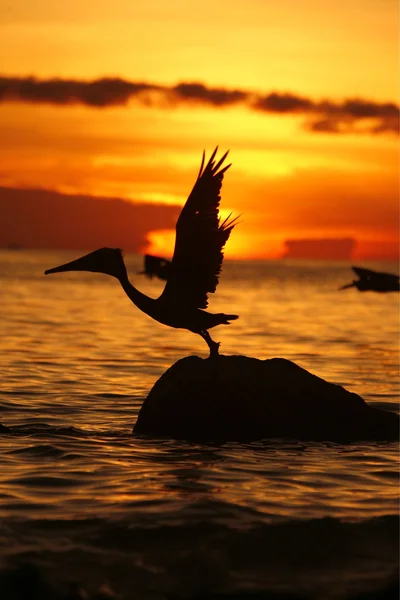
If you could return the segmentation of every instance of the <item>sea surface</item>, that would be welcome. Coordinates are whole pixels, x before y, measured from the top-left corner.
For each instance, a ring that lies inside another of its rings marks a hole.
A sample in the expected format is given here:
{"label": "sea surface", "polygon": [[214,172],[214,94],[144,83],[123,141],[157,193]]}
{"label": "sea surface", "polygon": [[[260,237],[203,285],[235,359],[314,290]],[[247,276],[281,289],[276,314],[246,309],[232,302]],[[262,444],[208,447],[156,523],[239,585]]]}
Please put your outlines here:
{"label": "sea surface", "polygon": [[[114,278],[90,273],[65,273],[44,277],[43,271],[78,257],[85,252],[0,251],[0,422],[12,430],[0,437],[0,599],[87,600],[273,599],[316,600],[397,598],[398,552],[398,443],[366,442],[343,445],[278,439],[249,443],[201,444],[131,435],[143,401],[158,378],[177,360],[188,355],[208,356],[208,348],[200,336],[159,325],[132,305]],[[240,320],[211,332],[224,354],[239,354],[260,358],[285,357],[319,376],[360,395],[373,406],[399,412],[399,294],[361,293],[354,289],[337,290],[354,278],[348,262],[281,261],[225,262],[216,295],[211,295],[210,311],[240,314]],[[125,256],[132,282],[145,293],[157,298],[165,284],[139,276],[141,256]],[[397,263],[366,263],[358,265],[398,273]]]}

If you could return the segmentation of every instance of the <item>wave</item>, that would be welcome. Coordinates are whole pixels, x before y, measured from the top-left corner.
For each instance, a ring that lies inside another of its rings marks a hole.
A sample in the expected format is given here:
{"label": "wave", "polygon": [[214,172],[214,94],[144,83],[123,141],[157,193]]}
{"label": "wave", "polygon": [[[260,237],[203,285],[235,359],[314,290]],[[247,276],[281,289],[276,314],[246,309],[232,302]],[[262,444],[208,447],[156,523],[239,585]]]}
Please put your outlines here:
{"label": "wave", "polygon": [[4,590],[2,597],[8,600],[29,600],[36,598],[43,600],[201,600],[243,600],[247,599],[292,600],[393,600],[398,598],[398,543],[399,519],[396,514],[362,521],[346,522],[331,518],[279,522],[247,527],[242,514],[240,527],[234,528],[217,519],[199,519],[199,506],[195,508],[196,519],[186,519],[186,524],[174,524],[171,515],[153,517],[146,512],[141,519],[133,520],[126,515],[118,519],[18,519],[4,520],[0,526],[0,541],[3,559],[0,570],[0,589]]}

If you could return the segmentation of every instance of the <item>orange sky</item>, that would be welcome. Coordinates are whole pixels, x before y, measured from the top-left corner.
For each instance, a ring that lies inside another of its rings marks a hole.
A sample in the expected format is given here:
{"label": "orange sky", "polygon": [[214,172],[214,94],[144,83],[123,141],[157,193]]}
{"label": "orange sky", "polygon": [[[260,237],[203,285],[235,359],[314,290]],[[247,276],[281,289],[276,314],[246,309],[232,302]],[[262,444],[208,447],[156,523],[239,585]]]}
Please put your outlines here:
{"label": "orange sky", "polygon": [[[232,210],[243,215],[227,246],[226,257],[277,257],[283,254],[285,239],[351,237],[357,240],[355,257],[396,257],[398,245],[398,141],[393,114],[398,101],[398,8],[396,0],[282,0],[278,3],[255,0],[183,1],[73,0],[62,5],[51,0],[17,0],[0,10],[0,75],[3,79],[3,101],[0,105],[0,185],[51,189],[67,193],[121,197],[141,201],[183,205],[196,177],[203,147],[210,153],[218,143],[222,151],[230,147],[232,166],[225,178],[222,199],[223,214]],[[84,83],[106,77],[120,78],[130,89],[139,83],[157,87],[158,92],[133,93],[116,104],[114,84],[101,109],[87,101]],[[34,75],[39,83],[58,77],[64,102],[57,104],[37,86],[29,93],[12,81]],[[151,251],[169,256],[172,250],[174,231],[150,232]],[[170,91],[179,83],[203,83],[195,99],[188,88]],[[236,102],[227,101],[232,90],[238,93]],[[71,96],[71,88],[84,91]]]}

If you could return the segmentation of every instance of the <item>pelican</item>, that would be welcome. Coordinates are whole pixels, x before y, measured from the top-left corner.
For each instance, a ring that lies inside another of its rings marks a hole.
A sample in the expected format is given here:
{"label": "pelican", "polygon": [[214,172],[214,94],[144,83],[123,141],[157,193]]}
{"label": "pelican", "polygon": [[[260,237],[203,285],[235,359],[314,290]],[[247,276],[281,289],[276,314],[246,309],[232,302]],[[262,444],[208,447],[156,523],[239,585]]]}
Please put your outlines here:
{"label": "pelican", "polygon": [[223,249],[239,217],[231,218],[230,214],[223,222],[219,216],[220,192],[224,174],[231,165],[222,166],[229,151],[215,164],[218,147],[214,150],[205,168],[205,154],[204,150],[198,177],[176,223],[176,235],[174,252],[166,285],[160,297],[153,299],[139,291],[129,280],[121,249],[101,248],[73,261],[45,271],[45,275],[69,271],[87,271],[106,274],[117,278],[129,299],[142,311],[157,321],[170,327],[186,329],[201,336],[207,344],[210,350],[209,359],[218,355],[220,343],[213,341],[208,330],[222,324],[227,325],[239,315],[221,313],[213,314],[204,310],[208,305],[208,294],[216,291],[223,260]]}
{"label": "pelican", "polygon": [[400,281],[399,276],[394,274],[374,271],[369,269],[353,266],[352,269],[359,278],[358,280],[353,280],[353,282],[339,288],[339,290],[349,289],[347,288],[355,287],[361,292],[366,291],[387,292],[400,291]]}

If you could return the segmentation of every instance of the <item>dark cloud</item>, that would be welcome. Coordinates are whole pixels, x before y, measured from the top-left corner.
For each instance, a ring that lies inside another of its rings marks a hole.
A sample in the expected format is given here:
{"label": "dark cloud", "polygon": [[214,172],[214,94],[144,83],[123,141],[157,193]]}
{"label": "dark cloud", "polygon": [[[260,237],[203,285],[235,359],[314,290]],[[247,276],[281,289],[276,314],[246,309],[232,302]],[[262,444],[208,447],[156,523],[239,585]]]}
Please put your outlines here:
{"label": "dark cloud", "polygon": [[0,247],[6,247],[11,243],[16,243],[24,247],[40,249],[94,249],[105,246],[114,247],[121,247],[130,252],[140,252],[148,246],[148,235],[154,231],[174,228],[181,209],[179,206],[141,202],[132,202],[117,198],[102,198],[86,195],[68,195],[44,189],[27,189],[9,188],[0,186],[0,213],[3,217],[0,221]]}
{"label": "dark cloud", "polygon": [[361,99],[351,99],[336,103],[329,101],[315,102],[310,99],[286,93],[281,94],[275,92],[256,99],[253,103],[253,108],[267,113],[298,114],[311,115],[312,119],[307,123],[307,127],[313,132],[334,133],[369,133],[373,134],[384,133],[399,133],[399,109],[394,103],[378,103]]}
{"label": "dark cloud", "polygon": [[33,77],[23,78],[12,77],[14,78],[0,77],[0,102],[6,102],[17,101],[29,103],[47,103],[59,105],[82,104],[89,106],[102,108],[110,106],[127,104],[131,99],[146,91],[155,90],[159,87],[146,83],[129,82],[119,78],[103,78],[89,82],[56,78],[47,80],[39,80]]}
{"label": "dark cloud", "polygon": [[373,134],[386,133],[399,133],[399,109],[394,103],[377,103],[360,99],[350,99],[340,103],[334,103],[327,101],[315,104],[312,112],[321,116],[310,122],[308,127],[313,131],[317,132],[340,133],[369,133]]}
{"label": "dark cloud", "polygon": [[362,125],[359,124],[361,120],[354,117],[351,118],[338,116],[334,118],[327,118],[317,119],[308,123],[307,128],[313,132],[339,134],[353,133],[358,134],[392,134],[399,135],[399,117],[393,118],[373,118],[374,124]]}
{"label": "dark cloud", "polygon": [[302,113],[311,111],[314,107],[313,102],[309,99],[297,96],[287,93],[281,94],[274,92],[264,96],[260,96],[253,104],[254,108],[261,111],[275,113]]}
{"label": "dark cloud", "polygon": [[190,100],[218,107],[222,107],[240,103],[246,103],[249,98],[249,93],[241,90],[229,90],[221,88],[209,88],[201,83],[181,83],[172,88],[173,93],[175,94],[178,101],[186,100]]}
{"label": "dark cloud", "polygon": [[356,245],[356,240],[352,238],[334,238],[330,239],[326,238],[322,239],[313,238],[309,239],[299,239],[285,240],[286,250],[282,258],[320,259],[340,260],[347,259],[351,259]]}
{"label": "dark cloud", "polygon": [[377,104],[369,101],[365,101],[361,99],[346,100],[342,106],[342,110],[349,115],[360,118],[389,118],[398,116],[398,108],[394,104],[388,103]]}
{"label": "dark cloud", "polygon": [[315,132],[328,133],[341,133],[339,127],[339,123],[337,120],[329,118],[322,118],[324,119],[315,120],[309,124],[309,129]]}
{"label": "dark cloud", "polygon": [[133,100],[145,105],[173,106],[188,103],[192,103],[220,108],[228,107],[239,104],[252,110],[269,114],[291,115],[303,115],[307,118],[305,125],[310,131],[335,134],[352,133],[376,134],[399,133],[399,107],[392,103],[380,103],[362,99],[347,99],[342,102],[318,101],[291,93],[280,93],[275,91],[268,94],[261,94],[245,90],[218,88],[209,87],[200,82],[182,82],[174,86],[166,86],[145,82],[132,82],[117,78],[104,78],[91,81],[84,81],[60,79],[39,80],[33,77],[0,77],[0,102],[48,103],[58,105],[81,104],[92,107],[103,108],[119,105],[124,105]]}

